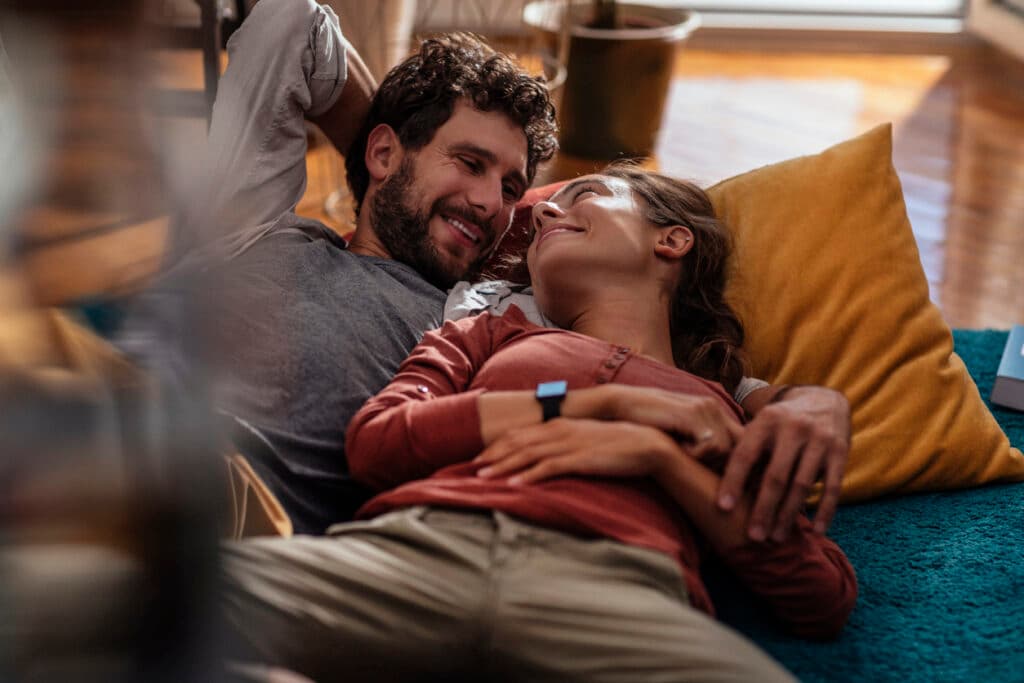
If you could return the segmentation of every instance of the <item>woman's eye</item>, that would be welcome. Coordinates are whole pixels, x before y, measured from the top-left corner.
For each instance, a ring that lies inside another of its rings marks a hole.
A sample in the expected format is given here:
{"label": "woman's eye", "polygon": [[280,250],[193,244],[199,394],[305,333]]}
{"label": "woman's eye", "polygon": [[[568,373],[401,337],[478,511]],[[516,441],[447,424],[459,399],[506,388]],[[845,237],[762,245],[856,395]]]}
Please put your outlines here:
{"label": "woman's eye", "polygon": [[586,188],[579,191],[574,197],[574,201],[577,201],[587,195],[597,195],[597,192],[592,189]]}

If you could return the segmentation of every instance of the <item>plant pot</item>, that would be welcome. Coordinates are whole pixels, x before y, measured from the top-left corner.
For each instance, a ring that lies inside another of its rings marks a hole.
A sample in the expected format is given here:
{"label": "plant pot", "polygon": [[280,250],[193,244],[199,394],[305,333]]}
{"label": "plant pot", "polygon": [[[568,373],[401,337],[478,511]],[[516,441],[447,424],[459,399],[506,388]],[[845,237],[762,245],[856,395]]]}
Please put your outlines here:
{"label": "plant pot", "polygon": [[[699,15],[691,11],[676,8],[620,3],[619,10],[624,28],[594,29],[585,25],[590,19],[590,5],[571,5],[569,17],[568,74],[562,94],[559,115],[561,149],[568,154],[593,159],[650,156],[654,149],[678,48],[700,24]],[[538,32],[553,52],[557,52],[565,3],[554,0],[538,0],[525,5],[523,21]]]}

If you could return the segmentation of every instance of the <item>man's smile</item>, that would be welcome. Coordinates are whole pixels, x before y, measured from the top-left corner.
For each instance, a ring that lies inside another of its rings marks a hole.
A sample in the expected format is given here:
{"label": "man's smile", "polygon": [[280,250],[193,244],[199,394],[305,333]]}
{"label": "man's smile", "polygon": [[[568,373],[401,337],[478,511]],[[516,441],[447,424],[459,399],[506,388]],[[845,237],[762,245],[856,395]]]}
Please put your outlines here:
{"label": "man's smile", "polygon": [[463,218],[453,216],[446,214],[441,214],[442,219],[452,227],[457,235],[461,236],[473,246],[478,246],[483,240],[484,234],[480,227],[474,223],[470,222]]}

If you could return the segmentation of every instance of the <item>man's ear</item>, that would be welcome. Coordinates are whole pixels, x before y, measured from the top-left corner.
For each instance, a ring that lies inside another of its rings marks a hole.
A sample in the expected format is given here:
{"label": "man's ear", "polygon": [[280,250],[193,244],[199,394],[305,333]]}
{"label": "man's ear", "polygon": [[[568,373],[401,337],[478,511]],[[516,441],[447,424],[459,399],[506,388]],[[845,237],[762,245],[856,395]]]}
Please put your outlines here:
{"label": "man's ear", "polygon": [[378,124],[368,135],[365,154],[365,163],[371,179],[381,182],[396,169],[401,157],[402,148],[396,132],[388,124]]}
{"label": "man's ear", "polygon": [[667,259],[680,259],[694,247],[694,239],[692,231],[685,226],[675,225],[659,229],[659,238],[655,245],[655,254]]}

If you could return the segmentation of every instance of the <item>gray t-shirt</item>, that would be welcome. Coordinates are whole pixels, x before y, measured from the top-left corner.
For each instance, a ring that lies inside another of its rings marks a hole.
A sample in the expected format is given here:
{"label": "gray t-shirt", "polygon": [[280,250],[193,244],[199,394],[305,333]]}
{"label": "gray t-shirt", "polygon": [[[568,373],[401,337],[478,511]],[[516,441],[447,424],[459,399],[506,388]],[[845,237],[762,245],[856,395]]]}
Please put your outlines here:
{"label": "gray t-shirt", "polygon": [[[270,228],[216,267],[188,268],[184,277],[168,278],[191,293],[167,297],[176,287],[156,287],[141,317],[129,327],[125,350],[143,353],[152,364],[164,365],[164,373],[180,377],[203,367],[211,403],[253,437],[236,443],[281,501],[298,533],[322,533],[329,524],[348,519],[369,494],[349,478],[344,454],[345,426],[366,400],[385,386],[426,330],[441,326],[445,295],[408,266],[397,261],[353,254],[341,242],[311,230]],[[193,333],[174,342],[175,330],[193,326]],[[189,312],[181,312],[180,301],[189,303]]]}

